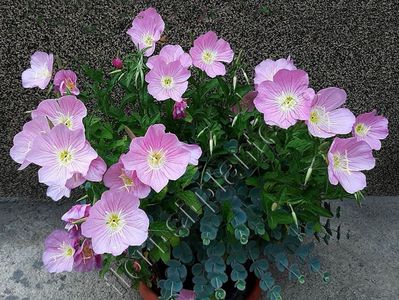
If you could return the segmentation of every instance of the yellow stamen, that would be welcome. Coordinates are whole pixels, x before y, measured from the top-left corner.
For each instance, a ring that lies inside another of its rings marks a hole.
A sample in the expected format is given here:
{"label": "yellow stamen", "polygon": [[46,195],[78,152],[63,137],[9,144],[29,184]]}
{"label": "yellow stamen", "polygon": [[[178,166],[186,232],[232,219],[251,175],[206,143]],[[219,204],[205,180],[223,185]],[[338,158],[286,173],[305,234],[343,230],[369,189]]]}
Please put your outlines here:
{"label": "yellow stamen", "polygon": [[366,136],[370,128],[363,123],[358,123],[357,125],[356,123],[355,130],[356,134],[362,137]]}
{"label": "yellow stamen", "polygon": [[66,150],[63,150],[58,153],[58,158],[61,164],[66,165],[70,163],[72,161],[73,157],[72,153],[70,151]]}
{"label": "yellow stamen", "polygon": [[163,76],[161,79],[161,84],[163,88],[170,89],[174,86],[174,81],[172,77],[170,76]]}
{"label": "yellow stamen", "polygon": [[216,53],[210,50],[204,50],[202,53],[201,57],[203,62],[206,64],[212,64],[216,58]]}
{"label": "yellow stamen", "polygon": [[149,155],[148,156],[148,162],[150,166],[154,169],[158,169],[162,167],[164,165],[165,161],[165,155],[162,150],[157,150],[159,151],[150,151]]}

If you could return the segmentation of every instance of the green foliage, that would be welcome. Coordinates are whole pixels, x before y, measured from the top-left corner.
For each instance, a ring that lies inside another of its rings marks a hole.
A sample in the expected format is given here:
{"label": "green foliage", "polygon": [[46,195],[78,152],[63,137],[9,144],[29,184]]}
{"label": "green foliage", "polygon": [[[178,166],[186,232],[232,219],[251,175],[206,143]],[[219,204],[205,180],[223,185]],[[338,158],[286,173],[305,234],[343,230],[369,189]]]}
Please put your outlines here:
{"label": "green foliage", "polygon": [[[127,55],[124,59],[124,68],[107,73],[85,66],[84,70],[91,83],[82,89],[81,99],[94,104],[91,114],[85,119],[86,137],[99,154],[110,165],[117,162],[122,154],[128,151],[131,138],[143,136],[150,125],[157,123],[163,124],[182,141],[200,145],[203,153],[197,166],[189,166],[182,177],[172,182],[158,194],[153,192],[139,204],[150,217],[149,240],[135,251],[142,255],[122,254],[118,259],[138,261],[143,267],[135,276],[135,280],[155,284],[153,274],[157,274],[157,280],[162,299],[174,298],[184,286],[186,278],[192,278],[193,288],[198,299],[222,299],[226,298],[225,283],[230,279],[238,290],[245,290],[248,272],[253,272],[260,281],[260,286],[270,299],[281,299],[281,290],[268,270],[272,263],[280,272],[287,272],[289,278],[303,283],[302,265],[321,276],[323,281],[329,281],[329,274],[321,271],[320,262],[310,254],[314,243],[304,243],[304,237],[314,236],[328,242],[333,231],[329,221],[322,225],[319,218],[333,218],[330,207],[324,204],[327,200],[351,197],[338,186],[331,186],[328,181],[326,155],[330,142],[310,136],[305,125],[301,122],[285,130],[265,125],[262,115],[256,111],[248,112],[241,108],[241,98],[252,89],[249,84],[237,82],[233,87],[233,79],[241,69],[240,55],[236,58],[227,77],[206,78],[204,73],[194,69],[186,95],[189,106],[186,119],[176,121],[172,119],[173,100],[158,102],[148,94],[144,77],[147,71],[142,51]],[[88,200],[92,203],[98,200],[105,189],[101,184],[86,183],[85,188]],[[104,259],[102,275],[106,272],[114,258],[107,255]],[[238,109],[238,113],[232,110],[233,105]],[[361,199],[362,195],[357,193],[356,199]]]}

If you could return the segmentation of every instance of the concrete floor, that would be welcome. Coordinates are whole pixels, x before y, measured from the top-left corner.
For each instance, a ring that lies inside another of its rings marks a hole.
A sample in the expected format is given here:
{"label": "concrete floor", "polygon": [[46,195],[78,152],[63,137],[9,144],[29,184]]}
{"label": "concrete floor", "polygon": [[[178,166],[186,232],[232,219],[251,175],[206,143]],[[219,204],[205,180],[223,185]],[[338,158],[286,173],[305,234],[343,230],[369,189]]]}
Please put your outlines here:
{"label": "concrete floor", "polygon": [[[332,240],[329,246],[318,244],[315,251],[322,263],[322,270],[332,273],[330,284],[323,284],[321,278],[315,274],[308,274],[305,284],[294,283],[282,284],[285,278],[281,276],[280,280],[283,290],[283,299],[313,300],[326,299],[399,299],[399,285],[397,281],[399,270],[399,197],[367,197],[360,209],[354,202],[334,203],[342,206],[342,218],[333,222],[335,226],[341,223],[342,237],[340,241]],[[53,229],[62,226],[60,216],[71,206],[70,202],[57,203],[19,199],[0,199],[0,299],[139,299],[135,292],[127,289],[122,282],[110,273],[106,281],[99,279],[97,273],[84,274],[76,273],[49,274],[42,269],[41,255],[43,250],[43,240]],[[346,239],[346,233],[350,229],[350,238]]]}

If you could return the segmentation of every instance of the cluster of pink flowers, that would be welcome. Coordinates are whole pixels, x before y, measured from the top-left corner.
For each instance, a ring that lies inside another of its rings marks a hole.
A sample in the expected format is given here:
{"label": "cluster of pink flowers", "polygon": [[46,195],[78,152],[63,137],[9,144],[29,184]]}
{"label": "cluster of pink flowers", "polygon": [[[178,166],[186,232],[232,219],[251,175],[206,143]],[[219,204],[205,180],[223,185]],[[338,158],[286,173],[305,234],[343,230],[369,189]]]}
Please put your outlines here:
{"label": "cluster of pink flowers", "polygon": [[41,167],[38,173],[40,182],[48,185],[47,195],[54,200],[58,200],[64,196],[69,197],[70,191],[80,185],[86,180],[97,181],[101,181],[106,168],[105,162],[101,159],[87,141],[84,132],[83,119],[86,115],[86,109],[83,103],[74,96],[67,95],[57,99],[50,99],[42,101],[37,108],[31,114],[32,120],[25,124],[22,131],[14,137],[14,144],[10,151],[11,157],[17,162],[21,164],[20,169],[23,169],[31,163],[33,163]]}
{"label": "cluster of pink flowers", "polygon": [[[177,102],[183,101],[182,97],[188,87],[188,80],[191,75],[189,68],[193,65],[198,68],[204,71],[208,76],[213,77],[226,74],[226,70],[223,62],[228,63],[232,62],[234,54],[229,44],[222,39],[218,39],[216,33],[212,32],[207,32],[197,38],[194,42],[194,46],[190,49],[189,54],[184,52],[180,45],[165,45],[160,51],[158,55],[150,57],[147,62],[147,66],[150,70],[145,77],[145,80],[148,84],[148,91],[156,100],[161,101],[172,99]],[[165,26],[164,22],[161,17],[154,8],[149,8],[136,16],[132,23],[132,27],[127,32],[138,49],[144,51],[144,56],[150,56],[154,53],[156,42],[160,40],[162,34]]]}
{"label": "cluster of pink flowers", "polygon": [[[31,163],[39,166],[38,176],[40,182],[48,186],[47,195],[56,201],[65,196],[69,198],[71,190],[81,185],[86,181],[102,182],[108,189],[94,205],[80,204],[74,206],[61,217],[66,223],[65,230],[56,230],[46,239],[43,260],[46,269],[51,272],[95,270],[101,266],[101,254],[110,253],[116,256],[121,254],[130,246],[141,246],[148,237],[149,219],[146,213],[139,208],[141,199],[147,198],[153,189],[157,194],[166,187],[170,180],[177,180],[186,172],[188,165],[196,165],[203,152],[198,145],[183,143],[174,133],[166,132],[165,125],[157,124],[150,126],[144,136],[133,138],[127,153],[121,155],[118,162],[109,167],[86,140],[83,120],[87,114],[86,106],[77,97],[79,93],[76,74],[70,70],[59,70],[54,77],[54,89],[60,98],[43,100],[31,113],[32,118],[14,138],[14,144],[10,151],[11,157],[24,169]],[[305,121],[310,135],[319,138],[335,138],[327,154],[329,179],[332,185],[340,184],[348,193],[354,193],[366,187],[366,178],[362,171],[373,169],[375,162],[372,151],[381,149],[381,141],[388,136],[388,121],[374,111],[357,117],[348,109],[343,107],[347,97],[345,90],[334,87],[325,88],[316,93],[310,86],[308,74],[297,68],[289,57],[276,60],[266,59],[255,68],[255,90],[246,94],[239,105],[232,107],[234,113],[257,110],[262,113],[266,124],[286,129],[301,121]],[[172,119],[182,119],[187,116],[188,100],[184,98],[191,72],[190,68],[196,67],[212,78],[226,74],[225,63],[232,63],[234,54],[229,44],[211,31],[199,36],[187,54],[180,45],[165,45],[157,55],[152,56],[165,28],[165,23],[154,8],[150,8],[137,15],[132,22],[132,27],[127,31],[136,47],[148,58],[146,65],[149,70],[145,77],[148,87],[148,93],[158,101],[174,99]],[[53,55],[37,51],[31,58],[31,67],[22,73],[22,87],[45,89],[51,80],[53,69]],[[182,290],[178,299],[194,299],[196,295],[192,291]],[[124,68],[121,58],[117,57],[111,63],[116,69]],[[344,135],[352,133],[352,137],[347,138],[334,137],[339,134]]]}
{"label": "cluster of pink flowers", "polygon": [[43,259],[44,267],[50,272],[76,271],[85,272],[101,268],[102,264],[102,260],[101,255],[98,254],[93,250],[92,241],[82,236],[79,224],[85,220],[89,215],[91,207],[88,203],[87,205],[75,205],[67,212],[62,216],[62,220],[66,222],[66,227],[67,231],[63,230],[55,230],[48,236],[45,242],[45,249],[43,255]]}
{"label": "cluster of pink flowers", "polygon": [[[101,199],[92,206],[77,204],[61,218],[66,222],[66,231],[56,230],[46,239],[43,260],[46,269],[51,272],[75,271],[88,271],[98,268],[101,264],[101,254],[108,253],[119,255],[130,246],[140,246],[148,237],[149,220],[145,212],[139,208],[140,199],[147,197],[153,188],[158,193],[167,185],[169,180],[176,180],[184,174],[189,164],[197,165],[202,152],[199,146],[182,143],[173,133],[166,133],[164,125],[158,124],[149,127],[145,136],[134,138],[131,143],[130,151],[107,170],[106,164],[86,140],[83,120],[87,113],[85,105],[76,97],[79,93],[76,74],[68,70],[60,70],[54,77],[55,91],[60,94],[60,98],[43,100],[31,113],[32,120],[25,124],[22,131],[15,136],[13,146],[10,151],[11,157],[20,164],[22,169],[33,163],[41,167],[38,173],[40,182],[48,185],[47,195],[57,201],[64,196],[69,197],[70,191],[87,181],[102,182],[110,190],[103,193]],[[168,46],[159,55],[152,58],[147,65],[154,70],[169,69],[177,80],[182,76],[189,77],[188,68],[191,64],[191,57],[178,46]],[[52,67],[52,55],[36,53],[32,57],[32,68],[24,72],[23,77],[24,86],[45,88],[51,79]],[[176,97],[172,90],[165,92],[177,101],[175,117],[181,119],[184,115],[187,104],[181,97],[182,93]],[[151,9],[148,13],[144,13],[132,24],[147,24],[146,17],[150,16],[152,21],[159,20]],[[114,61],[115,67],[123,67],[120,61]],[[158,24],[155,31],[163,27]]]}
{"label": "cluster of pink flowers", "polygon": [[300,120],[305,121],[310,134],[316,137],[325,138],[333,137],[338,134],[348,134],[352,132],[352,138],[335,138],[328,153],[328,171],[330,183],[336,186],[339,182],[348,193],[354,193],[366,187],[366,176],[360,171],[373,169],[375,162],[371,149],[379,150],[381,146],[380,140],[386,138],[388,134],[388,120],[381,116],[377,116],[375,111],[361,115],[356,118],[349,109],[340,107],[346,102],[347,95],[344,90],[333,87],[323,89],[316,93],[309,86],[309,79],[307,73],[302,70],[298,70],[290,58],[282,59],[275,61],[268,59],[260,63],[255,69],[255,85],[257,94],[254,100],[254,104],[257,110],[264,114],[265,124],[274,125],[286,129]]}

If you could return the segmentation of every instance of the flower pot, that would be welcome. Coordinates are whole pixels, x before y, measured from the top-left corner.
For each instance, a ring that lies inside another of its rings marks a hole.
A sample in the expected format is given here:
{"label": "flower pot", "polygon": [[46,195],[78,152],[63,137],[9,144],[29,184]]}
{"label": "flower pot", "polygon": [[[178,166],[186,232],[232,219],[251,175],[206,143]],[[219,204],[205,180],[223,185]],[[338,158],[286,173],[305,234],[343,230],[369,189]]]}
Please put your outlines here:
{"label": "flower pot", "polygon": [[[148,287],[142,282],[140,282],[139,289],[140,296],[145,300],[157,300],[158,296],[153,290]],[[256,280],[251,290],[247,292],[247,294],[244,299],[247,300],[260,300],[261,298],[261,290],[259,286],[259,280]],[[226,299],[230,299],[227,296]]]}
{"label": "flower pot", "polygon": [[151,289],[144,284],[146,283],[140,282],[139,287],[139,292],[141,297],[145,300],[156,300],[158,299],[158,295]]}

